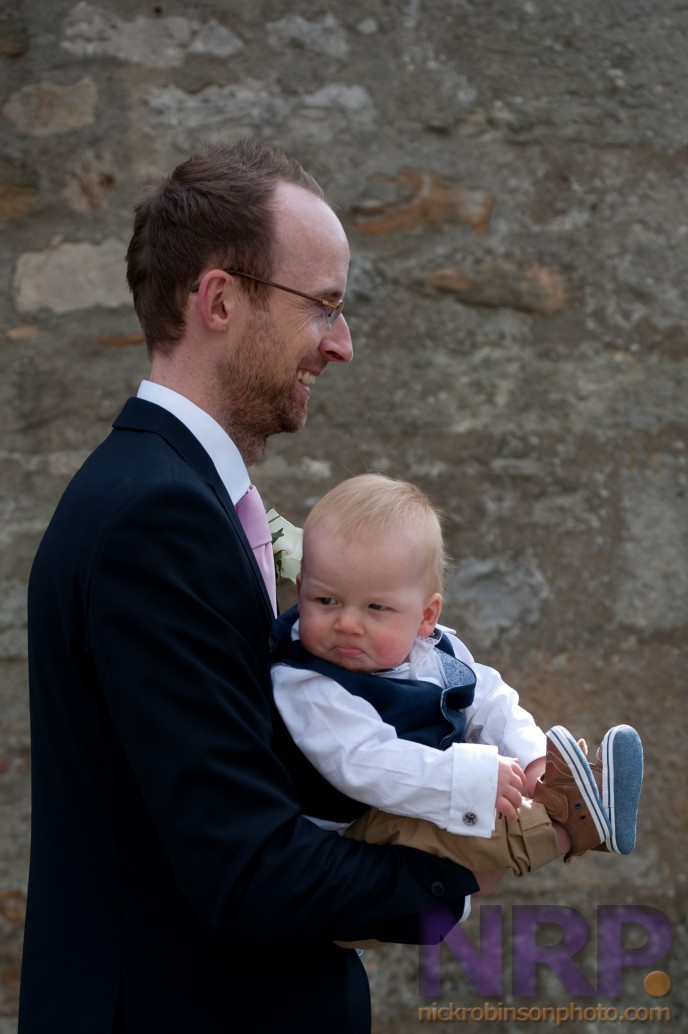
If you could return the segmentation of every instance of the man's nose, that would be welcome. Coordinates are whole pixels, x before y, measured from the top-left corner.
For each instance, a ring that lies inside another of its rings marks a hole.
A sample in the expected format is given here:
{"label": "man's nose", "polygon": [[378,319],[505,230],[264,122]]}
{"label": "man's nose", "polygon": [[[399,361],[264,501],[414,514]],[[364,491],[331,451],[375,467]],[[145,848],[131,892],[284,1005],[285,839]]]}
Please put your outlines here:
{"label": "man's nose", "polygon": [[336,320],[331,328],[328,328],[326,335],[322,338],[319,349],[328,361],[343,362],[350,362],[353,356],[353,349],[350,331],[344,315],[340,315]]}

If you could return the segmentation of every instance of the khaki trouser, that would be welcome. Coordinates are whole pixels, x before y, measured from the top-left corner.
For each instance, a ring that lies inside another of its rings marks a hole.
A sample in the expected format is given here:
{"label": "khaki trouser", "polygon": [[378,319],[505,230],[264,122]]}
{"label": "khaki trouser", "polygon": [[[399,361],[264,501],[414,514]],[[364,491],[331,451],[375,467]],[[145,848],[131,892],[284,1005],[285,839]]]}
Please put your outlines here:
{"label": "khaki trouser", "polygon": [[520,807],[516,821],[507,820],[498,811],[492,836],[487,838],[450,833],[425,820],[392,815],[371,807],[348,828],[345,835],[354,839],[377,844],[400,844],[451,860],[475,872],[511,871],[518,876],[537,869],[557,859],[560,853],[552,823],[543,805],[525,799]]}

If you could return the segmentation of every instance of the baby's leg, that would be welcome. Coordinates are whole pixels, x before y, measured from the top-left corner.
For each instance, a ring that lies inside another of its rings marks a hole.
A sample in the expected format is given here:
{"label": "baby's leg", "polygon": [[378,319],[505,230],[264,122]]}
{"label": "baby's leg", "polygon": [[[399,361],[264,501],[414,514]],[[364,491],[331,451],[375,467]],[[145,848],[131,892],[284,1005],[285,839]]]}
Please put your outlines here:
{"label": "baby's leg", "polygon": [[474,837],[450,833],[425,820],[407,818],[386,813],[374,808],[368,809],[346,832],[347,836],[370,843],[401,844],[453,861],[475,872],[501,872],[510,870],[519,876],[539,868],[560,857],[562,852],[552,823],[544,807],[526,799],[521,806],[517,820],[509,821],[497,812],[494,832],[490,838]]}

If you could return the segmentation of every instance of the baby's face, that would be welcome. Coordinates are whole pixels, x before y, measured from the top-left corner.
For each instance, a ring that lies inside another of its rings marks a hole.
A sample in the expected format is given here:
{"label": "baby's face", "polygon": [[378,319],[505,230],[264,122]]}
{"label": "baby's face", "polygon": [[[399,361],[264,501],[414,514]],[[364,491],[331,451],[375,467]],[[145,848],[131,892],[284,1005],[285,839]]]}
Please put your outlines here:
{"label": "baby's face", "polygon": [[428,589],[428,576],[421,551],[412,541],[350,541],[334,536],[324,527],[315,526],[308,534],[298,586],[299,598],[299,627],[302,644],[314,655],[349,670],[371,672],[394,668],[407,659],[416,635],[429,635],[437,622],[441,607],[441,595]]}

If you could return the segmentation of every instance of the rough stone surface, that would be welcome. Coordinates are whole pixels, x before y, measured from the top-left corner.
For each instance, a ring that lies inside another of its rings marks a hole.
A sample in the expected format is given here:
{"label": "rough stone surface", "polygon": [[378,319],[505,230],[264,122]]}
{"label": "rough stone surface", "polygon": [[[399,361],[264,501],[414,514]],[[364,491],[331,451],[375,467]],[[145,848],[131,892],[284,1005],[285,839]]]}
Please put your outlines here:
{"label": "rough stone surface", "polygon": [[116,309],[128,303],[129,297],[126,284],[122,284],[121,271],[127,243],[109,238],[99,244],[60,242],[42,252],[27,252],[20,255],[17,262],[14,283],[14,291],[17,310],[22,313],[30,313],[46,309],[59,313],[102,306]]}
{"label": "rough stone surface", "polygon": [[[10,5],[0,15],[0,581],[0,1034],[14,1031],[29,840],[29,750],[24,603],[26,580],[37,542],[69,477],[101,438],[147,368],[141,336],[124,284],[123,258],[137,191],[211,136],[254,134],[295,152],[327,189],[350,235],[353,258],[346,306],[357,353],[351,368],[329,370],[313,392],[309,425],[298,437],[276,439],[254,474],[265,498],[298,524],[321,493],[348,474],[374,469],[417,480],[444,509],[452,569],[444,614],[481,660],[500,669],[544,727],[561,722],[593,744],[617,721],[636,723],[645,741],[646,775],[636,852],[626,860],[597,856],[505,883],[496,898],[507,928],[512,904],[559,904],[579,910],[592,931],[580,965],[594,983],[595,908],[612,904],[657,907],[673,922],[674,947],[658,964],[626,970],[620,998],[603,1001],[618,1008],[670,1006],[673,1021],[643,1023],[646,1031],[686,1030],[685,697],[688,578],[686,431],[688,300],[688,129],[686,124],[688,8],[678,0],[578,0],[366,0],[319,0],[296,11],[290,0],[140,4],[130,0]],[[451,954],[443,957],[443,994],[434,1000],[418,996],[419,950],[391,945],[364,956],[373,988],[376,1034],[416,1032],[423,1004],[484,1004]],[[515,1004],[562,1007],[571,999],[561,982],[541,967],[536,996]],[[666,998],[652,998],[642,986],[648,968],[666,970],[674,984]],[[511,948],[505,936],[503,996],[490,1002],[510,1004]],[[580,1021],[572,1029],[607,1030],[607,1023]],[[478,903],[466,931],[477,944]],[[494,1020],[494,1034],[524,1028]]]}
{"label": "rough stone surface", "polygon": [[91,78],[82,78],[72,85],[62,85],[51,82],[40,82],[26,86],[10,97],[3,108],[3,115],[13,123],[19,132],[35,136],[48,136],[78,129],[93,122],[95,105],[97,101],[97,87]]}
{"label": "rough stone surface", "polygon": [[230,29],[212,18],[204,22],[178,16],[162,17],[162,8],[157,8],[157,17],[139,16],[129,19],[119,17],[111,11],[82,2],[76,5],[65,20],[62,47],[73,55],[93,57],[101,55],[109,56],[150,67],[172,67],[182,65],[188,55],[206,55],[220,58],[229,57],[243,48],[243,43]]}

